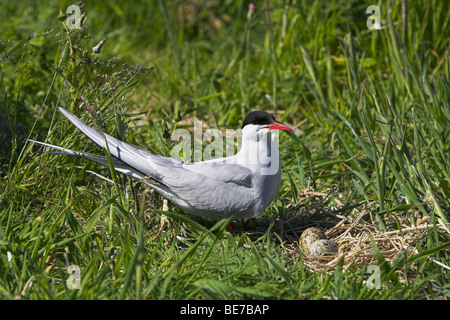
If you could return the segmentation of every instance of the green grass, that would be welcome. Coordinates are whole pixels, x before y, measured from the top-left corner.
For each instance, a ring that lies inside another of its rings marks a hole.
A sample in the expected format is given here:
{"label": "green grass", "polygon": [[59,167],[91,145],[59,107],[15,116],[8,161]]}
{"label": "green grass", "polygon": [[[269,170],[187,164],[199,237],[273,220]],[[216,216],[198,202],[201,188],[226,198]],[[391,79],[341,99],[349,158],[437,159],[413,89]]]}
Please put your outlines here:
{"label": "green grass", "polygon": [[[80,10],[88,14],[81,30],[70,30],[56,17],[72,3],[65,1],[36,1],[34,6],[13,1],[0,3],[0,188],[0,299],[449,299],[450,252],[449,231],[450,195],[450,82],[449,30],[450,14],[444,0],[404,1],[380,2],[382,30],[369,30],[366,25],[368,4],[358,1],[259,1],[249,18],[247,1],[212,1],[203,7],[196,1],[160,1],[86,3]],[[168,157],[174,144],[169,135],[177,128],[188,127],[195,116],[212,128],[238,128],[244,115],[255,108],[274,112],[278,119],[298,128],[297,134],[281,134],[283,181],[278,197],[262,216],[239,226],[236,236],[226,230],[227,221],[212,222],[187,216],[170,204],[166,209],[161,198],[143,185],[85,160],[40,153],[25,141],[29,138],[95,154],[101,152],[57,111],[57,106],[65,107],[83,119],[114,136]],[[342,259],[327,271],[313,271],[296,243],[302,229],[313,224],[328,230],[345,218],[354,220],[362,213],[358,231],[375,225],[378,235],[397,230],[416,251],[403,249],[390,261],[375,236],[372,245],[373,260],[367,265],[350,265]],[[367,287],[369,264],[381,267],[380,289]],[[80,289],[70,289],[68,266],[78,266],[81,277]],[[420,223],[428,220],[428,227],[412,237],[408,229]],[[94,54],[91,49],[103,39],[107,39],[100,54]],[[311,191],[329,194],[327,198],[304,197]]]}

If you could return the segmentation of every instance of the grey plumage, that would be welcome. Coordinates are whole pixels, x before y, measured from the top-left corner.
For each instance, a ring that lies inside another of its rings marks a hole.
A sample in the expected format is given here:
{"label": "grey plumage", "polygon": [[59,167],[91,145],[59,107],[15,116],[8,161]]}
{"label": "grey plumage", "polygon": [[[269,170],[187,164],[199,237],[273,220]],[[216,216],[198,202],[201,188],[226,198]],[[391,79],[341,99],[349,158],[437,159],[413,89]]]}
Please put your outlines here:
{"label": "grey plumage", "polygon": [[[174,159],[160,156],[117,139],[90,126],[63,108],[59,108],[63,115],[83,133],[103,149],[109,148],[115,170],[142,181],[173,202],[185,212],[189,214],[217,219],[232,217],[236,219],[246,219],[261,214],[264,210],[273,200],[280,187],[281,177],[279,155],[276,144],[271,139],[271,129],[290,130],[290,128],[274,121],[273,117],[267,113],[259,111],[248,115],[244,121],[242,133],[242,145],[240,151],[235,155],[231,157],[191,163],[183,163]],[[105,166],[109,166],[107,158],[103,156],[80,152],[37,141],[31,141],[38,144],[58,150],[52,153],[81,157],[95,162]],[[265,166],[276,165],[269,174],[263,172]],[[264,164],[258,162],[258,159],[269,158],[271,162]]]}

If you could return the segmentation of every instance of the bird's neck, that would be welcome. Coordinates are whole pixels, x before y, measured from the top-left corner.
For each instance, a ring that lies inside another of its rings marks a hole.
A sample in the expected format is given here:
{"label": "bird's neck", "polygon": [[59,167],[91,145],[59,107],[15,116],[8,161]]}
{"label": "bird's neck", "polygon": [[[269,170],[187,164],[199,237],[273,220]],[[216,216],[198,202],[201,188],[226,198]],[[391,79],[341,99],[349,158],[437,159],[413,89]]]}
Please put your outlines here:
{"label": "bird's neck", "polygon": [[277,145],[278,141],[278,134],[273,132],[269,132],[266,134],[262,134],[255,137],[242,137],[242,142],[240,150],[236,156],[239,163],[252,167],[261,169],[263,174],[274,174],[278,173],[280,166],[280,158]]}

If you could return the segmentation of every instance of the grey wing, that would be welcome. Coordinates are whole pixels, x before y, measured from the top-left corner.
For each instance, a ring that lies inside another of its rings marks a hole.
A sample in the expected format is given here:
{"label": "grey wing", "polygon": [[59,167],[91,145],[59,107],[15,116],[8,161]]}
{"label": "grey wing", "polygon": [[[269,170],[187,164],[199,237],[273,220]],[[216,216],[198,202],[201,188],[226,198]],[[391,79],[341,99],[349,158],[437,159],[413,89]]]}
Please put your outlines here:
{"label": "grey wing", "polygon": [[[91,140],[104,149],[108,148],[112,156],[116,158],[113,165],[120,171],[139,179],[143,179],[181,207],[189,213],[218,218],[222,216],[251,210],[259,197],[253,186],[253,174],[250,169],[231,163],[224,163],[228,160],[199,162],[190,164],[183,164],[175,159],[158,156],[150,152],[119,140],[90,126],[65,109],[59,108],[63,115]],[[84,157],[107,166],[106,158],[98,156],[84,154]],[[151,178],[156,184],[144,178]],[[82,156],[80,154],[74,154],[70,151],[74,155]]]}
{"label": "grey wing", "polygon": [[208,161],[195,163],[182,164],[183,168],[191,172],[206,176],[216,181],[220,181],[228,183],[233,183],[251,188],[252,184],[252,180],[253,174],[250,169],[237,164],[227,163],[228,159],[224,159],[219,162]]}
{"label": "grey wing", "polygon": [[258,197],[253,187],[252,181],[253,175],[250,170],[241,166],[234,164],[219,163],[207,164],[200,162],[198,163],[184,164],[174,169],[163,178],[162,182],[194,209],[194,211],[199,211],[208,212],[212,215],[223,215],[250,210],[253,206]]}
{"label": "grey wing", "polygon": [[148,151],[138,147],[119,140],[88,125],[80,119],[68,111],[61,107],[59,109],[68,120],[74,124],[77,128],[98,145],[104,149],[108,148],[111,154],[118,159],[138,171],[144,176],[150,176],[157,180],[161,180],[161,174],[157,172],[154,164],[158,164],[167,167],[175,165],[182,165],[179,161],[171,158],[167,158],[155,155]]}

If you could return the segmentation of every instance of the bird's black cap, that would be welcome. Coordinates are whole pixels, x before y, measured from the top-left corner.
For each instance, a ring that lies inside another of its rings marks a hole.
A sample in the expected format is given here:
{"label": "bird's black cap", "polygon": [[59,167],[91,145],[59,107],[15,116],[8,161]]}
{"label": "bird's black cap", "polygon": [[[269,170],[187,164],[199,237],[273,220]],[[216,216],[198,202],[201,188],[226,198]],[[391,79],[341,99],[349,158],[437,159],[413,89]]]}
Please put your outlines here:
{"label": "bird's black cap", "polygon": [[275,118],[272,114],[262,111],[251,111],[245,118],[242,125],[242,128],[249,124],[260,125],[269,125],[274,123],[275,122]]}

